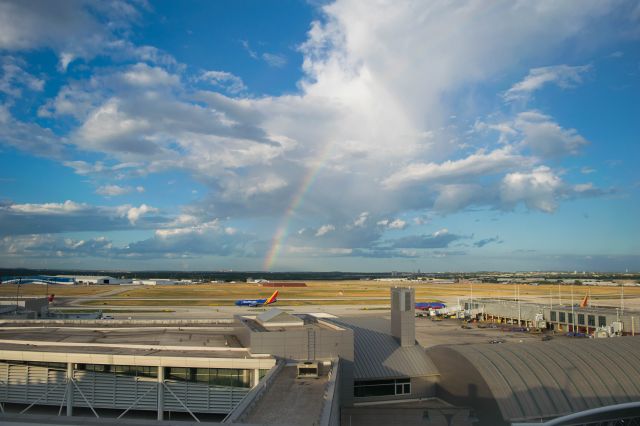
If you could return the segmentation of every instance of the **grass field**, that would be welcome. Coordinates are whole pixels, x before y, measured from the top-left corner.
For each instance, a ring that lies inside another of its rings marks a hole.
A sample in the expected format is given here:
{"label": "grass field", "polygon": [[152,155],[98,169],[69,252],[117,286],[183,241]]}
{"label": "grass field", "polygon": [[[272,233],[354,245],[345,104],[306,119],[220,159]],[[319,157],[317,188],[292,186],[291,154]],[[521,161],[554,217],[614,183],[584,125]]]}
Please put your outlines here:
{"label": "grass field", "polygon": [[[450,303],[459,297],[468,298],[473,292],[473,297],[514,298],[518,288],[521,300],[529,300],[548,303],[551,297],[556,305],[560,297],[563,303],[570,303],[572,286],[545,285],[479,284],[475,283],[437,284],[397,282],[363,281],[307,281],[307,287],[279,288],[279,300],[289,305],[334,304],[370,304],[375,305],[388,304],[389,288],[395,286],[410,286],[416,289],[416,301],[446,301]],[[91,306],[107,306],[111,305],[128,306],[212,306],[231,305],[235,299],[247,298],[251,299],[268,297],[275,289],[258,286],[254,284],[239,283],[235,284],[215,284],[184,285],[168,286],[133,286],[124,288],[120,286],[49,286],[49,292],[64,297],[92,297],[96,296],[96,300],[89,300],[84,303]],[[605,300],[618,300],[620,296],[620,287],[591,287],[573,286],[573,297],[576,304],[589,291],[592,301]],[[20,294],[25,296],[44,295],[45,290],[42,285],[21,285]],[[624,293],[629,302],[640,301],[640,287],[625,287]],[[6,297],[15,297],[17,285],[2,285],[0,289],[0,295]],[[99,294],[111,292],[115,290],[121,290],[117,295],[110,296],[109,300],[99,300]],[[154,300],[131,300],[135,298],[156,299]],[[319,299],[317,300],[289,300],[291,299]]]}

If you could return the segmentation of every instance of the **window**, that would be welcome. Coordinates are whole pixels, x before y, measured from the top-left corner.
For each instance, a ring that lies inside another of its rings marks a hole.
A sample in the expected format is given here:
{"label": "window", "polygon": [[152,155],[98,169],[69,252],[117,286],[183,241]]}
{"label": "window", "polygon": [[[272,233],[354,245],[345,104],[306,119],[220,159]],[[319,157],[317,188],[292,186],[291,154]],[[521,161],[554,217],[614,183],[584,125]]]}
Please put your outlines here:
{"label": "window", "polygon": [[412,309],[413,308],[411,305],[411,293],[409,292],[405,292],[404,297],[405,295],[405,300],[404,307],[403,311],[408,311]]}
{"label": "window", "polygon": [[585,315],[583,314],[578,314],[578,324],[581,325],[585,325]]}
{"label": "window", "polygon": [[557,321],[557,312],[555,311],[551,311],[551,322],[553,322]]}
{"label": "window", "polygon": [[405,378],[403,379],[373,380],[367,381],[354,381],[354,397],[360,397],[392,396],[395,395],[407,395],[411,393],[410,378]]}
{"label": "window", "polygon": [[194,382],[198,383],[207,384],[210,386],[219,386],[250,387],[250,377],[249,370],[241,369],[219,369],[167,367],[165,371],[165,377],[170,380]]}
{"label": "window", "polygon": [[573,322],[573,315],[572,313],[568,313],[568,323],[573,324],[574,320]]}
{"label": "window", "polygon": [[606,321],[606,317],[604,316],[598,316],[598,327],[605,327],[607,325]]}
{"label": "window", "polygon": [[559,322],[564,323],[566,322],[566,313],[564,312],[559,312]]}
{"label": "window", "polygon": [[96,364],[77,364],[75,369],[80,370],[90,371],[98,373],[110,373],[118,375],[124,375],[136,377],[157,377],[157,367],[149,366],[112,365]]}
{"label": "window", "polygon": [[593,315],[588,315],[588,326],[593,327],[595,327],[595,316]]}

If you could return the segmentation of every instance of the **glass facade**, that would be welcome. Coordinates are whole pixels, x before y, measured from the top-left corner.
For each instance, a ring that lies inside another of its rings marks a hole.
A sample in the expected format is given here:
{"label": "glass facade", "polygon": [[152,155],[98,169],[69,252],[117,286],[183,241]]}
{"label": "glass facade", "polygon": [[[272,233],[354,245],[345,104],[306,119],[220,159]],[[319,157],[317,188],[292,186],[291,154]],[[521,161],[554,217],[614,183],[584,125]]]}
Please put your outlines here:
{"label": "glass facade", "polygon": [[364,381],[354,381],[354,397],[360,397],[390,396],[397,395],[407,395],[411,393],[411,386],[409,378],[405,378],[401,379],[376,380]]}
{"label": "glass facade", "polygon": [[[242,369],[216,369],[196,368],[174,367],[165,367],[165,378],[170,380],[194,382],[212,385],[240,387],[250,388],[250,371]],[[264,370],[265,374],[269,370]]]}
{"label": "glass facade", "polygon": [[76,364],[76,369],[79,370],[89,371],[101,373],[109,373],[119,375],[124,375],[138,377],[157,377],[157,367],[149,366],[112,365],[106,364]]}

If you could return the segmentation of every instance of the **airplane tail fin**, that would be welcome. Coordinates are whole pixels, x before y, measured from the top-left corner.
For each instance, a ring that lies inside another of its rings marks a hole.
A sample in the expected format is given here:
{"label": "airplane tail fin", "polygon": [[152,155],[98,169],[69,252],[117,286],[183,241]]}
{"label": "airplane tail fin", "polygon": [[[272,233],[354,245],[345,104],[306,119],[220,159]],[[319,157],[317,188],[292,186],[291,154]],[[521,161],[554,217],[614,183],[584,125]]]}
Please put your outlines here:
{"label": "airplane tail fin", "polygon": [[584,308],[588,306],[588,293],[583,299],[580,304],[579,307]]}
{"label": "airplane tail fin", "polygon": [[275,302],[277,298],[278,292],[278,290],[277,290],[266,300],[265,305],[267,305]]}

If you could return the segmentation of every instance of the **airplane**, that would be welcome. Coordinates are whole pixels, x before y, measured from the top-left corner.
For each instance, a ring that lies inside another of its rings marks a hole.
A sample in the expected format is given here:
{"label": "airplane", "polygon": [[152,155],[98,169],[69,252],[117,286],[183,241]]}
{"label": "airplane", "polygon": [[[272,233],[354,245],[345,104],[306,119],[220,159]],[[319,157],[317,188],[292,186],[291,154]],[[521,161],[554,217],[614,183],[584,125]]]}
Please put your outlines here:
{"label": "airplane", "polygon": [[256,307],[269,305],[277,302],[278,290],[276,290],[269,298],[261,299],[253,299],[255,300],[245,299],[237,300],[235,303],[236,306],[241,306]]}
{"label": "airplane", "polygon": [[442,303],[436,302],[417,302],[415,305],[415,309],[425,311],[433,310],[442,309],[446,308],[446,305]]}

